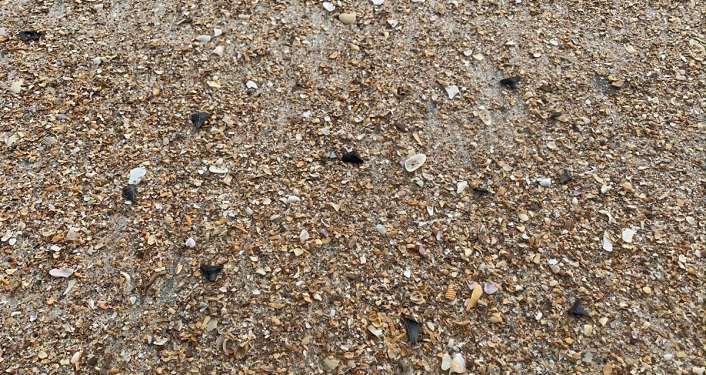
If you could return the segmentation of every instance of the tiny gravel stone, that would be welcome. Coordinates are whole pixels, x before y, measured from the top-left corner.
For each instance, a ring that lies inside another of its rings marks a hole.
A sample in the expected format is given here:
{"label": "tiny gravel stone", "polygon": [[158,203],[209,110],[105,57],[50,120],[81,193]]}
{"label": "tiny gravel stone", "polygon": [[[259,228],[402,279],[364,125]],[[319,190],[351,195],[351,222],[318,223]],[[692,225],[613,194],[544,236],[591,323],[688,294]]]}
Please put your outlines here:
{"label": "tiny gravel stone", "polygon": [[380,6],[384,4],[384,0],[372,0],[372,4],[376,6]]}
{"label": "tiny gravel stone", "polygon": [[326,11],[331,12],[333,12],[336,8],[334,4],[330,2],[323,2],[323,7]]}
{"label": "tiny gravel stone", "polygon": [[306,242],[310,237],[309,233],[306,229],[302,229],[300,233],[299,238],[301,242]]}
{"label": "tiny gravel stone", "polygon": [[203,275],[207,281],[211,282],[215,282],[217,278],[217,275],[222,271],[223,267],[224,266],[218,265],[211,265],[203,264],[199,267]]}
{"label": "tiny gravel stone", "polygon": [[349,152],[344,153],[341,159],[343,162],[351,164],[358,165],[362,164],[364,161],[358,154],[357,152],[353,151]]}
{"label": "tiny gravel stone", "polygon": [[78,231],[74,228],[69,228],[66,235],[65,236],[65,240],[68,241],[72,242],[77,241],[80,239],[80,235]]}
{"label": "tiny gravel stone", "polygon": [[386,227],[382,224],[377,224],[375,227],[375,229],[379,234],[384,235],[387,233]]}
{"label": "tiny gravel stone", "polygon": [[503,79],[500,80],[500,84],[505,87],[512,90],[515,90],[519,88],[519,84],[521,80],[521,77],[517,76],[507,78]]}
{"label": "tiny gravel stone", "polygon": [[194,248],[196,245],[196,241],[192,238],[188,238],[185,242],[185,246],[187,246],[189,248]]}
{"label": "tiny gravel stone", "polygon": [[356,21],[356,14],[354,13],[340,13],[338,17],[340,21],[344,24],[349,25],[354,24]]}
{"label": "tiny gravel stone", "polygon": [[573,176],[570,170],[566,169],[564,169],[559,179],[559,183],[563,185],[568,183],[573,180]]}
{"label": "tiny gravel stone", "polygon": [[16,80],[18,81],[13,81],[8,88],[9,91],[14,94],[18,94],[21,93],[22,90],[23,80]]}
{"label": "tiny gravel stone", "polygon": [[334,371],[338,366],[340,362],[339,360],[331,357],[327,357],[329,358],[324,359],[323,363],[325,368],[329,371]]}
{"label": "tiny gravel stone", "polygon": [[137,186],[135,185],[126,185],[122,190],[122,195],[125,200],[131,202],[131,203],[135,203],[137,198]]}
{"label": "tiny gravel stone", "polygon": [[224,53],[225,47],[222,45],[220,45],[214,48],[216,49],[213,50],[213,54],[218,55],[216,56],[222,57]]}
{"label": "tiny gravel stone", "polygon": [[196,112],[190,115],[190,119],[193,125],[196,129],[200,129],[206,122],[210,117],[210,113],[206,112]]}
{"label": "tiny gravel stone", "polygon": [[258,89],[258,87],[257,83],[251,80],[247,80],[245,85],[247,89],[251,89],[254,90]]}

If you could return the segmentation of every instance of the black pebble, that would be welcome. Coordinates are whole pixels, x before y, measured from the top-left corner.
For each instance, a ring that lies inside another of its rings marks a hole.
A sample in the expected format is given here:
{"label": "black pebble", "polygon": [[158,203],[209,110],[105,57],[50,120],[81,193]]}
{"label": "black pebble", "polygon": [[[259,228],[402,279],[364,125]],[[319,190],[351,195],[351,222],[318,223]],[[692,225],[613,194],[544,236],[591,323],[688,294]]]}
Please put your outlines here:
{"label": "black pebble", "polygon": [[191,113],[190,119],[193,125],[198,129],[200,129],[210,117],[210,113],[206,112],[196,112],[192,114]]}
{"label": "black pebble", "polygon": [[512,76],[514,77],[507,78],[500,80],[500,84],[505,87],[509,89],[515,90],[519,88],[519,82],[521,81],[521,77],[517,76]]}
{"label": "black pebble", "polygon": [[215,282],[218,274],[222,271],[223,267],[224,266],[218,265],[211,265],[201,264],[200,269],[207,281],[211,282]]}
{"label": "black pebble", "polygon": [[571,181],[573,180],[573,176],[570,170],[566,169],[564,169],[559,179],[560,184],[566,184]]}
{"label": "black pebble", "polygon": [[19,39],[26,43],[37,41],[41,38],[43,34],[42,32],[32,31],[22,31],[18,33],[18,35]]}
{"label": "black pebble", "polygon": [[404,317],[403,322],[407,335],[408,342],[413,345],[418,343],[420,334],[421,334],[422,327],[421,323],[420,323],[413,319]]}
{"label": "black pebble", "polygon": [[348,163],[358,165],[363,163],[364,162],[358,154],[357,152],[353,151],[349,152],[347,152],[343,155],[341,160],[346,163]]}
{"label": "black pebble", "polygon": [[573,304],[569,310],[570,314],[576,317],[580,317],[587,316],[589,315],[582,303],[580,299],[576,299]]}
{"label": "black pebble", "polygon": [[136,202],[137,194],[137,189],[136,185],[131,184],[126,186],[122,189],[122,195],[124,199],[129,201],[133,203]]}

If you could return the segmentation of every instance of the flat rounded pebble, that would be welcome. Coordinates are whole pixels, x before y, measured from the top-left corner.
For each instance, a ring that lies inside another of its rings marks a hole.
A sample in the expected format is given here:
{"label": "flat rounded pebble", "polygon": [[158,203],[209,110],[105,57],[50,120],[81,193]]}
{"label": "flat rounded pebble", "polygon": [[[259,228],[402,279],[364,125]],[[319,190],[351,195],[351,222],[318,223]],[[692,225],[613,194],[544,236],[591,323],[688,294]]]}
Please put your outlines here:
{"label": "flat rounded pebble", "polygon": [[342,13],[338,15],[339,20],[344,24],[349,25],[355,24],[357,17],[355,13]]}

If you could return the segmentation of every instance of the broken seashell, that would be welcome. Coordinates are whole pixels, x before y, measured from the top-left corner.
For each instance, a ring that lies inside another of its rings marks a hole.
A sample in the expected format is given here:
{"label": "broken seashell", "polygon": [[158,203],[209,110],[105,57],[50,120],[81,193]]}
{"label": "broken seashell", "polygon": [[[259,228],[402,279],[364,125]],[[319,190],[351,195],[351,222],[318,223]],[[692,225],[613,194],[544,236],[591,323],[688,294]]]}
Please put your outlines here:
{"label": "broken seashell", "polygon": [[407,172],[413,172],[420,168],[427,160],[427,156],[423,153],[419,153],[407,158],[404,162],[404,167]]}
{"label": "broken seashell", "polygon": [[61,278],[67,278],[71,276],[71,275],[76,271],[70,268],[54,268],[49,271],[50,275],[54,277]]}

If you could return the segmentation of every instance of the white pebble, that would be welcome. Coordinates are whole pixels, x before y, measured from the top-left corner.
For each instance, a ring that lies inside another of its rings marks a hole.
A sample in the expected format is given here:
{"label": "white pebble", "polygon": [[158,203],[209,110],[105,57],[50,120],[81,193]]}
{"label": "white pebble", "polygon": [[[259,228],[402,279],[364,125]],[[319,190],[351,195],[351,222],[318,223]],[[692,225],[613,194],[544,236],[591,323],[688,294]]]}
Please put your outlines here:
{"label": "white pebble", "polygon": [[468,186],[468,182],[466,181],[459,181],[458,183],[457,181],[456,193],[459,194],[463,193],[467,188]]}
{"label": "white pebble", "polygon": [[552,182],[551,178],[543,177],[541,177],[537,179],[538,184],[543,187],[549,187],[551,186]]}
{"label": "white pebble", "polygon": [[258,89],[258,85],[253,81],[252,80],[248,80],[246,83],[246,88],[251,89]]}
{"label": "white pebble", "polygon": [[607,231],[603,233],[602,246],[603,250],[607,251],[608,252],[612,252],[613,250],[613,245],[609,238]]}
{"label": "white pebble", "polygon": [[323,7],[326,11],[331,12],[333,12],[336,8],[334,4],[330,2],[323,2]]}
{"label": "white pebble", "polygon": [[143,178],[146,175],[147,171],[144,167],[140,166],[140,167],[135,168],[130,171],[128,180],[128,184],[138,184]]}
{"label": "white pebble", "polygon": [[636,231],[631,228],[624,228],[622,232],[622,240],[627,243],[632,243],[633,241],[633,237],[636,233]]}
{"label": "white pebble", "polygon": [[386,233],[386,229],[385,225],[381,224],[377,224],[375,227],[375,230],[382,235],[385,235]]}
{"label": "white pebble", "polygon": [[209,35],[200,35],[196,37],[196,41],[202,44],[206,44],[211,41],[211,36]]}
{"label": "white pebble", "polygon": [[213,51],[213,54],[218,55],[216,56],[222,57],[224,53],[224,48],[226,48],[222,45],[218,45]]}
{"label": "white pebble", "polygon": [[413,172],[418,169],[426,162],[427,158],[426,154],[420,153],[411,156],[404,161],[404,167],[407,172]]}
{"label": "white pebble", "polygon": [[49,271],[50,275],[54,277],[61,278],[67,278],[71,276],[75,271],[73,269],[69,268],[54,268]]}
{"label": "white pebble", "polygon": [[287,201],[286,199],[287,204],[293,204],[300,203],[301,201],[301,200],[298,196],[294,195],[290,195],[288,196],[287,197]]}
{"label": "white pebble", "polygon": [[194,248],[196,246],[196,242],[193,238],[189,238],[185,241],[185,245],[190,248]]}
{"label": "white pebble", "polygon": [[379,6],[384,4],[384,0],[372,0],[372,4],[376,6]]}
{"label": "white pebble", "polygon": [[308,240],[311,237],[306,229],[302,229],[299,236],[300,240],[300,241],[304,242]]}
{"label": "white pebble", "polygon": [[449,98],[449,99],[453,99],[456,95],[458,95],[460,91],[457,85],[451,85],[446,87],[445,88],[446,92]]}

